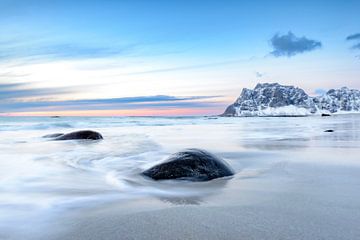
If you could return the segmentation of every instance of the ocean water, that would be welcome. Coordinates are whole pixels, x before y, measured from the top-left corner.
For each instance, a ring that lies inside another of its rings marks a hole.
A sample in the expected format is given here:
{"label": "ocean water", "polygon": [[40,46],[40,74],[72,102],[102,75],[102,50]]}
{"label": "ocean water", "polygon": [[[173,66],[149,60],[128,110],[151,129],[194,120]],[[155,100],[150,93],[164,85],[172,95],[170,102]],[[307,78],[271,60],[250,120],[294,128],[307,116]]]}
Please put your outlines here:
{"label": "ocean water", "polygon": [[[339,208],[350,207],[358,210],[359,204],[353,199],[360,199],[360,114],[327,117],[229,118],[192,117],[65,117],[58,118],[38,117],[0,117],[0,239],[21,239],[25,236],[35,235],[47,228],[50,220],[59,218],[64,212],[104,205],[114,202],[126,202],[138,199],[155,198],[169,205],[232,205],[260,201],[262,190],[266,189],[275,192],[291,192],[302,195],[318,193],[319,203],[332,199]],[[232,166],[236,173],[233,178],[216,180],[206,183],[195,183],[171,181],[156,182],[143,178],[140,174],[143,170],[161,161],[171,154],[186,148],[202,148],[222,157]],[[68,132],[86,129],[98,131],[105,137],[100,141],[52,141],[42,137],[47,134]],[[246,193],[257,191],[256,197],[246,198]],[[359,216],[359,211],[354,210],[352,217]],[[323,132],[330,129],[335,132]]]}

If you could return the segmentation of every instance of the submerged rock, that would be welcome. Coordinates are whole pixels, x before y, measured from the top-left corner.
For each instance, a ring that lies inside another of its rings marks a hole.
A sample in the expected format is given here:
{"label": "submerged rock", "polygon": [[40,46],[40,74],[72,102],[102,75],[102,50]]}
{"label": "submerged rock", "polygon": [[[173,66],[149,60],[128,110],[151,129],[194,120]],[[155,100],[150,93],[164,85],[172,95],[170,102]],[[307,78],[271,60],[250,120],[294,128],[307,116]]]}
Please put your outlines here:
{"label": "submerged rock", "polygon": [[43,138],[56,138],[61,136],[65,134],[63,133],[56,133],[52,134],[44,135]]}
{"label": "submerged rock", "polygon": [[143,172],[142,174],[155,180],[178,179],[182,180],[199,181],[208,181],[217,178],[234,175],[234,172],[226,162],[212,154],[206,151],[198,149],[188,149],[183,151],[176,153],[172,155],[164,162],[157,165]]}
{"label": "submerged rock", "polygon": [[61,135],[55,138],[54,140],[79,140],[83,139],[90,140],[96,140],[103,139],[102,135],[99,133],[94,131],[86,130],[82,130],[84,131],[79,131],[73,132],[66,134]]}

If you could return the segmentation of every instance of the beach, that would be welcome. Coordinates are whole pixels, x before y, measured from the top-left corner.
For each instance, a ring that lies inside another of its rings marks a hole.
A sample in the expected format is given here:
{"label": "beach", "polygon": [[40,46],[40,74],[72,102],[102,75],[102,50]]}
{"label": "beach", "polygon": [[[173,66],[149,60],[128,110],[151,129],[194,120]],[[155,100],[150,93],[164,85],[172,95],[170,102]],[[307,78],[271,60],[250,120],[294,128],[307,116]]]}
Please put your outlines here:
{"label": "beach", "polygon": [[[360,115],[351,114],[337,116],[233,118],[205,117],[88,117],[65,117],[57,118],[35,117],[0,117],[0,149],[2,159],[0,163],[0,239],[212,239],[356,239],[360,234],[359,222],[360,216],[360,177]],[[171,154],[186,148],[199,148],[207,150],[224,159],[235,171],[235,176],[204,182],[172,181],[154,181],[143,177],[140,172],[165,159]],[[58,142],[42,138],[45,134],[69,132],[82,129],[90,129],[100,132],[105,139],[98,141],[70,141]]]}

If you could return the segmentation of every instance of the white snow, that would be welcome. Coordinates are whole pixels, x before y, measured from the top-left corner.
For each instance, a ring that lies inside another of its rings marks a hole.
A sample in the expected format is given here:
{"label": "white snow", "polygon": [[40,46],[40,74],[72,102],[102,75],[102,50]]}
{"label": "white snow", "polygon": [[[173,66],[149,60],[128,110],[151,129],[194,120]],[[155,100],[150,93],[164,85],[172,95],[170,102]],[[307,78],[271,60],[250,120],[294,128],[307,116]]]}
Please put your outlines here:
{"label": "white snow", "polygon": [[256,111],[241,111],[238,109],[236,109],[236,115],[234,116],[305,116],[312,115],[310,111],[308,109],[304,108],[297,107],[293,105],[289,105],[289,106],[280,107],[276,108],[271,108],[271,107],[263,109],[260,109]]}

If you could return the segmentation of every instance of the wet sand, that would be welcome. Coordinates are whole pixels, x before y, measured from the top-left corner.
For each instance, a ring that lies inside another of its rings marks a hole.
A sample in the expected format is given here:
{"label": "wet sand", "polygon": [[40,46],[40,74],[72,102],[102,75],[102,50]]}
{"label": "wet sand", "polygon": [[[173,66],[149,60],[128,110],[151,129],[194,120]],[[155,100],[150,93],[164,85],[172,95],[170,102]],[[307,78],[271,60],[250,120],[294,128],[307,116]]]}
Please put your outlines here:
{"label": "wet sand", "polygon": [[[50,228],[57,231],[42,232],[38,239],[128,239],[290,239],[357,239],[360,234],[360,192],[357,187],[360,186],[359,168],[332,166],[314,166],[306,164],[286,164],[286,166],[276,167],[260,177],[243,177],[241,185],[234,185],[230,182],[226,189],[218,189],[219,193],[201,198],[177,198],[169,199],[156,197],[108,203],[93,208],[79,209],[74,209],[51,222]],[[274,175],[282,174],[280,178]]]}

